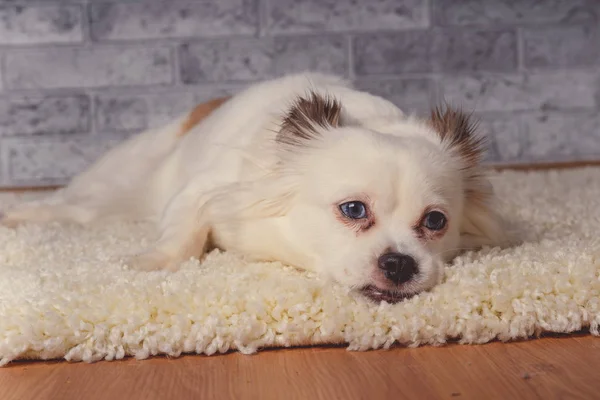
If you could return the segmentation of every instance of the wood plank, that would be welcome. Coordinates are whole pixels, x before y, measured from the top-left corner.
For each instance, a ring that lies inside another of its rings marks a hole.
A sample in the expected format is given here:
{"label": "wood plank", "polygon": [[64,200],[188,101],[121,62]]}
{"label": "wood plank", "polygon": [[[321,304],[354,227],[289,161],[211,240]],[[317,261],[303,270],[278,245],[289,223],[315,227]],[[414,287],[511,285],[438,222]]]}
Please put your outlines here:
{"label": "wood plank", "polygon": [[494,164],[487,165],[491,168],[499,170],[535,171],[557,169],[569,169],[587,167],[596,167],[600,166],[600,160],[580,160],[582,161],[560,162],[534,163]]}
{"label": "wood plank", "polygon": [[517,399],[600,398],[600,341],[593,336],[552,337],[523,342],[497,343],[475,346],[449,345],[442,347],[402,348],[365,352],[349,352],[342,348],[314,348],[267,350],[251,356],[234,353],[216,356],[185,356],[178,359],[156,358],[140,361],[132,359],[91,364],[58,362],[18,362],[0,370],[0,396],[3,400],[136,399],[337,399]]}

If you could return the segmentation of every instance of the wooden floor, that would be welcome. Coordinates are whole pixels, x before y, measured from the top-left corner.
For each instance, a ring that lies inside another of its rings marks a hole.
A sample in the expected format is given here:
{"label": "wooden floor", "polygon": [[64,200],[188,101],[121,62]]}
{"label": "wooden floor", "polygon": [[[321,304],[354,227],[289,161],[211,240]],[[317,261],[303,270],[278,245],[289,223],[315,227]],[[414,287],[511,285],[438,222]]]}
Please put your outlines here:
{"label": "wooden floor", "polygon": [[0,370],[0,400],[137,399],[347,399],[569,399],[600,399],[600,339],[587,335],[576,335],[564,338],[554,337],[515,343],[494,343],[477,346],[450,345],[438,348],[426,347],[414,349],[398,348],[387,351],[349,352],[342,348],[318,348],[270,350],[249,357],[236,353],[211,357],[187,356],[176,359],[157,358],[141,361],[132,359],[91,364],[59,362],[16,362]]}

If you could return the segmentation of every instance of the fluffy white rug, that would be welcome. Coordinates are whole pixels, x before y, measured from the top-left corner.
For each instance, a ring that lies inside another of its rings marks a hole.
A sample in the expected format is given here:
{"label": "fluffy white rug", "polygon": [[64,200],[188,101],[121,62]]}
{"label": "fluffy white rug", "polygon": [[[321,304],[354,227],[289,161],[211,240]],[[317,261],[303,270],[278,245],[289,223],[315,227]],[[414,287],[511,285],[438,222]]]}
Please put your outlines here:
{"label": "fluffy white rug", "polygon": [[236,349],[248,354],[264,347],[335,343],[347,343],[352,350],[376,349],[398,343],[405,345],[441,344],[456,338],[462,343],[483,343],[495,339],[506,340],[524,338],[544,332],[570,332],[586,328],[597,336],[600,319],[600,244],[597,231],[600,224],[600,169],[589,168],[569,171],[525,173],[505,172],[495,176],[496,189],[505,201],[505,213],[523,228],[527,243],[507,250],[489,249],[461,256],[448,268],[444,283],[433,290],[396,305],[375,305],[303,273],[275,263],[248,263],[230,254],[213,252],[201,263],[189,261],[178,273],[143,273],[131,271],[110,261],[114,255],[135,251],[151,238],[149,225],[125,223],[84,228],[66,225],[26,226],[13,230],[0,227],[0,366],[16,359],[39,359],[64,358],[70,361],[116,359],[131,355],[140,359],[159,354],[177,356],[184,352],[211,354]]}

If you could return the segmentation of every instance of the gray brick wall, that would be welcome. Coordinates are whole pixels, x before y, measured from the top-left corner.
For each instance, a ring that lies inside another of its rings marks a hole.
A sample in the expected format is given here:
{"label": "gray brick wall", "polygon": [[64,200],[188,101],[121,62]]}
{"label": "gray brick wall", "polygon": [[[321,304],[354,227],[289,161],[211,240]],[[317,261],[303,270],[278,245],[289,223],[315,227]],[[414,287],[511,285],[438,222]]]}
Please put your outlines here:
{"label": "gray brick wall", "polygon": [[422,113],[442,98],[476,112],[492,144],[487,160],[498,163],[577,160],[600,157],[600,0],[0,0],[0,186],[60,184],[94,160],[101,152],[133,133],[161,124],[200,101],[238,90],[252,82],[290,72],[311,69],[340,74],[352,79],[358,87],[383,95],[407,110]]}

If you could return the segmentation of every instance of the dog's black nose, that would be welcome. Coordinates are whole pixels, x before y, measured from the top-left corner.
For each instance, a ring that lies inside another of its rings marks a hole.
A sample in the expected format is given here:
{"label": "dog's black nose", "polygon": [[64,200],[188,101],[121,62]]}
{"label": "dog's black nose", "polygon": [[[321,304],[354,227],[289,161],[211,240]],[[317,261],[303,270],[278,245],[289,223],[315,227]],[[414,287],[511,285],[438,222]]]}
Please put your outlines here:
{"label": "dog's black nose", "polygon": [[416,261],[413,257],[399,253],[385,253],[379,257],[378,264],[380,269],[382,269],[386,278],[396,284],[408,282],[414,275],[418,273],[418,266]]}

